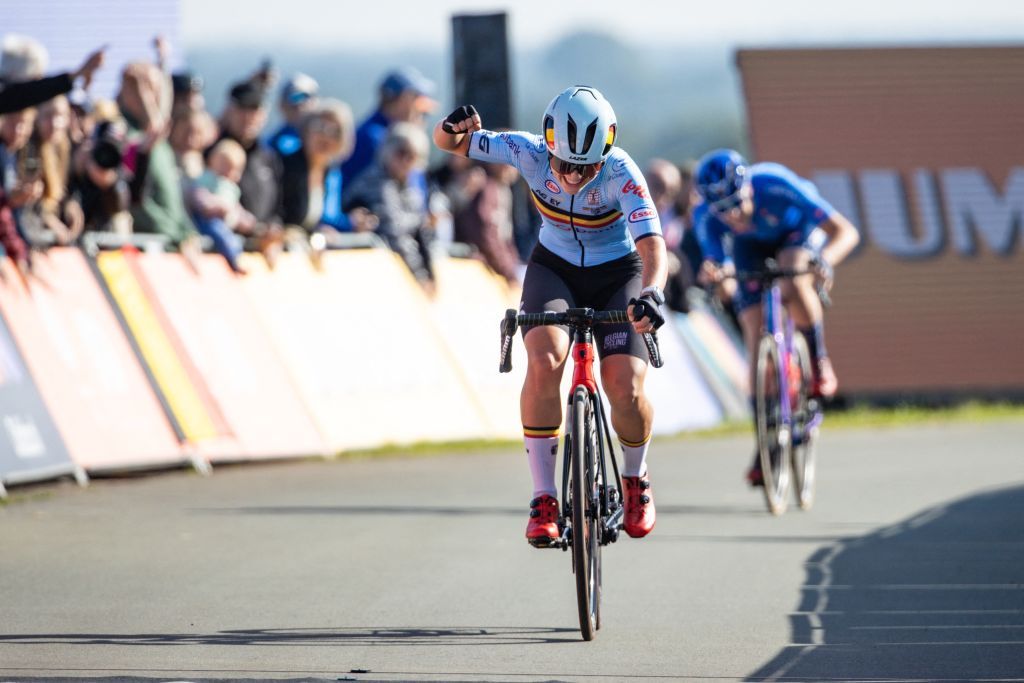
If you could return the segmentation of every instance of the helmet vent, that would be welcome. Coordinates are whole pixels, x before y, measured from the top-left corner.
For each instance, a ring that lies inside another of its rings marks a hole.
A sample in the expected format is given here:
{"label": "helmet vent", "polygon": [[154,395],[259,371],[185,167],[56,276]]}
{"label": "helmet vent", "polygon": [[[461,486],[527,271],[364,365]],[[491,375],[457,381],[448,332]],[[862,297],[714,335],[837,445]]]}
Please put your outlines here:
{"label": "helmet vent", "polygon": [[576,145],[577,127],[575,122],[571,115],[567,115],[567,125],[568,141],[570,150],[573,154],[577,153]]}
{"label": "helmet vent", "polygon": [[596,117],[587,127],[583,143],[583,147],[581,151],[582,154],[587,154],[593,142],[596,133],[598,121]]}

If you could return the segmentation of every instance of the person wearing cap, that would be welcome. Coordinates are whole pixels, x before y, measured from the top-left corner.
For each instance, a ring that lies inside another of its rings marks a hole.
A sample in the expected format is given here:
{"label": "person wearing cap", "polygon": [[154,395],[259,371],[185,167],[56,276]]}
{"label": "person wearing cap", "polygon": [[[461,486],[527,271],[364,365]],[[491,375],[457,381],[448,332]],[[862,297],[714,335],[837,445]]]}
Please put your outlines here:
{"label": "person wearing cap", "polygon": [[394,123],[405,122],[422,126],[426,114],[434,110],[437,104],[433,97],[436,90],[435,84],[414,68],[408,67],[388,72],[380,84],[378,108],[359,125],[356,131],[356,140],[352,155],[342,166],[342,172],[346,185],[350,186],[360,174],[374,163],[379,148]]}
{"label": "person wearing cap", "polygon": [[268,140],[269,146],[278,151],[283,157],[297,152],[302,144],[300,125],[304,117],[317,106],[319,85],[314,78],[302,73],[297,73],[282,86],[279,103],[280,110],[285,122]]}
{"label": "person wearing cap", "polygon": [[206,108],[203,92],[204,83],[203,78],[189,71],[175,72],[171,77],[173,94],[172,115],[176,115],[183,111],[202,111]]}
{"label": "person wearing cap", "polygon": [[238,185],[241,190],[241,203],[244,209],[253,214],[259,227],[256,232],[262,232],[266,226],[279,224],[278,208],[280,201],[280,188],[281,169],[279,156],[269,147],[261,143],[260,136],[267,120],[267,112],[264,100],[266,91],[262,80],[250,79],[233,84],[229,94],[229,99],[221,119],[221,133],[215,143],[227,138],[239,143],[246,152],[246,165]]}

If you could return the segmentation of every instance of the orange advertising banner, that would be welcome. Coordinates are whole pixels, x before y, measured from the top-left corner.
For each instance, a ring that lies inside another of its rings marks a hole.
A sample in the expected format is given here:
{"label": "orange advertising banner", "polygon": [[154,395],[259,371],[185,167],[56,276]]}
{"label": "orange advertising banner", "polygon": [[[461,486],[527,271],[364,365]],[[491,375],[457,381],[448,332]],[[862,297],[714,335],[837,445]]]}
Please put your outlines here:
{"label": "orange advertising banner", "polygon": [[208,452],[215,447],[218,453],[229,453],[237,450],[205,386],[167,321],[166,316],[153,295],[147,290],[138,273],[138,254],[131,250],[101,252],[96,259],[97,267],[113,300],[125,322],[126,326],[184,438],[193,445],[203,443]]}
{"label": "orange advertising banner", "polygon": [[247,255],[243,262],[249,273],[242,281],[331,448],[337,450],[419,442],[479,438],[489,436],[486,418],[431,324],[428,301],[398,256],[387,250],[369,249],[325,253],[319,271],[304,254],[284,254],[271,272],[259,256]]}
{"label": "orange advertising banner", "polygon": [[0,265],[4,270],[4,282],[0,287],[0,308],[74,461],[88,470],[110,470],[188,462],[174,432],[131,347],[83,254],[75,248],[55,248],[34,258],[34,273],[25,285],[6,259]]}
{"label": "orange advertising banner", "polygon": [[841,393],[894,395],[917,394],[1024,395],[1024,370],[1019,341],[1024,335],[1024,137],[1024,46],[934,48],[741,50],[739,56],[752,140],[757,159],[781,162],[816,183],[824,196],[862,231],[860,250],[838,268],[833,308],[826,313],[828,345],[840,378]]}
{"label": "orange advertising banner", "polygon": [[218,448],[206,454],[203,441],[199,443],[200,452],[208,455],[213,462],[222,459],[299,456],[325,453],[326,447],[281,359],[274,348],[239,280],[219,255],[206,255],[199,260],[195,271],[179,254],[141,254],[137,260],[138,272],[164,314],[176,337],[209,391],[237,444],[234,453]]}

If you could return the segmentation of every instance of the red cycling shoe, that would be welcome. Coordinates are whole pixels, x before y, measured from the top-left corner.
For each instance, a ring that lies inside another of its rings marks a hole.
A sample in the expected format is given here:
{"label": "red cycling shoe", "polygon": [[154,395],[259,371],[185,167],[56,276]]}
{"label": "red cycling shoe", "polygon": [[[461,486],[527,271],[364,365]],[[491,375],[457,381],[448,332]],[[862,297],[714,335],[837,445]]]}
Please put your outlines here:
{"label": "red cycling shoe", "polygon": [[526,532],[526,539],[534,546],[545,547],[559,538],[559,532],[557,524],[558,516],[558,504],[557,499],[549,495],[544,494],[532,500],[530,504],[530,517]]}
{"label": "red cycling shoe", "polygon": [[656,515],[649,475],[645,474],[639,477],[622,477],[625,504],[624,529],[628,535],[634,538],[640,538],[646,536],[654,528]]}

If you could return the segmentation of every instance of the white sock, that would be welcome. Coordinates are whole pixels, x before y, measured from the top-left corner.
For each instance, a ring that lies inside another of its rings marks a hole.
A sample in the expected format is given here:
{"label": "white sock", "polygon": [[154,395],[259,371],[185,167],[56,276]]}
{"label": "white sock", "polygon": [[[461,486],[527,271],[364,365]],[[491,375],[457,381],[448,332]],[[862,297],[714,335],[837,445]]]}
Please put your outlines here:
{"label": "white sock", "polygon": [[555,483],[555,474],[558,444],[558,427],[548,427],[534,428],[524,426],[524,440],[530,469],[533,482],[534,498],[544,494],[557,498],[557,489]]}
{"label": "white sock", "polygon": [[646,457],[651,435],[649,434],[644,440],[638,443],[628,442],[619,437],[619,441],[622,448],[624,461],[621,476],[637,477],[642,476],[646,471]]}

